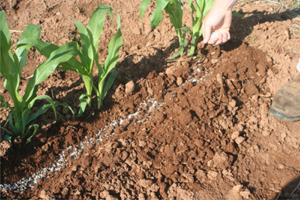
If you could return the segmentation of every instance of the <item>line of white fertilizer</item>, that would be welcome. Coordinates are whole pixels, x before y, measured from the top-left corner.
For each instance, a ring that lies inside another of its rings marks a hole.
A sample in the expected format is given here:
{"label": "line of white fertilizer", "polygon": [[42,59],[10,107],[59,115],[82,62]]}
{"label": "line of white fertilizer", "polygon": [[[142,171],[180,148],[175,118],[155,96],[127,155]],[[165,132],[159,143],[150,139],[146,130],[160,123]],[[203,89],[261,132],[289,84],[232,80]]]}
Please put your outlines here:
{"label": "line of white fertilizer", "polygon": [[[75,159],[84,152],[85,148],[86,150],[88,145],[94,145],[102,141],[102,135],[107,133],[108,129],[112,127],[115,129],[122,126],[123,122],[127,120],[129,121],[138,118],[138,116],[142,114],[141,110],[143,107],[147,107],[148,102],[152,105],[146,110],[149,111],[143,115],[148,115],[148,118],[151,118],[151,112],[156,109],[160,109],[164,103],[159,103],[153,98],[149,98],[147,103],[140,103],[138,109],[135,113],[127,115],[126,119],[113,120],[110,124],[100,129],[98,133],[93,138],[89,138],[88,139],[86,135],[86,140],[74,146],[69,146],[58,155],[58,160],[50,167],[43,168],[41,171],[35,173],[30,177],[26,179],[22,178],[21,180],[16,183],[4,184],[0,184],[0,192],[4,192],[12,190],[17,190],[21,192],[21,193],[28,188],[32,188],[39,183],[36,181],[41,178],[49,178],[49,173],[52,173],[58,171],[68,164],[67,156],[73,159]],[[144,118],[142,120],[138,120],[133,124],[141,123],[146,119]],[[110,134],[113,135],[114,133]]]}
{"label": "line of white fertilizer", "polygon": [[[147,107],[147,103],[151,103],[151,106],[147,108],[147,113],[142,115],[148,115],[148,119],[151,118],[151,112],[156,109],[160,109],[164,104],[164,103],[157,102],[154,98],[148,98],[147,100],[148,102],[139,104],[138,110],[134,113],[127,116],[126,119],[113,120],[111,123],[103,128],[101,128],[94,138],[86,138],[86,140],[74,146],[69,146],[58,155],[58,160],[50,167],[43,168],[41,171],[35,173],[30,177],[26,179],[22,178],[21,180],[16,183],[4,184],[0,184],[0,191],[1,193],[13,190],[17,190],[22,192],[29,188],[33,188],[37,184],[37,180],[41,178],[49,178],[49,174],[60,170],[68,164],[68,156],[73,159],[75,159],[84,152],[84,150],[88,148],[89,145],[96,145],[102,141],[102,137],[105,133],[106,136],[108,131],[112,126],[115,129],[122,126],[123,122],[128,121],[136,120],[134,124],[141,123],[146,119],[143,116],[142,120],[137,120],[138,116],[142,114],[141,109]],[[193,78],[193,72],[186,81],[181,86],[188,82],[192,82],[195,84],[201,81],[205,81],[204,77],[210,76],[211,72],[205,72],[204,76],[200,77],[196,74]],[[195,69],[197,73],[202,72],[198,69]],[[114,133],[110,134],[113,135]]]}

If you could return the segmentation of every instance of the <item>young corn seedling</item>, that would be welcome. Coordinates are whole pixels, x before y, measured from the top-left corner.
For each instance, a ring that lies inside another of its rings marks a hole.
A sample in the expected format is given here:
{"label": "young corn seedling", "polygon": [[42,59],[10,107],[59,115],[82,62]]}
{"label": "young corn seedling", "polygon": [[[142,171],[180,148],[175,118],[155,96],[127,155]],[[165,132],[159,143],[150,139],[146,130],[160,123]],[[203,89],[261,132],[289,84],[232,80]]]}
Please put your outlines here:
{"label": "young corn seedling", "polygon": [[[156,0],[156,8],[152,14],[151,19],[150,26],[151,24],[151,30],[155,29],[163,19],[163,13],[161,13],[165,10],[169,15],[170,22],[171,22],[175,29],[176,33],[178,37],[180,47],[178,51],[172,56],[172,58],[176,57],[180,54],[182,56],[186,46],[187,46],[187,42],[185,39],[185,33],[182,29],[182,24],[183,10],[182,5],[180,0]],[[144,13],[147,7],[152,0],[143,0],[140,7],[140,13],[141,19],[143,19]]]}
{"label": "young corn seedling", "polygon": [[[0,11],[0,75],[5,79],[4,86],[8,92],[14,104],[12,105],[5,101],[4,96],[0,95],[0,107],[4,107],[8,109],[9,112],[8,119],[9,124],[13,133],[5,136],[5,137],[9,142],[13,137],[20,136],[23,138],[27,136],[27,142],[30,142],[32,137],[35,135],[39,126],[38,124],[29,124],[35,119],[46,112],[49,108],[53,108],[55,116],[56,118],[56,106],[61,105],[69,107],[67,104],[59,104],[53,101],[50,96],[46,95],[37,96],[36,93],[38,89],[38,85],[50,76],[50,75],[57,67],[61,63],[67,62],[76,55],[78,44],[74,42],[68,43],[58,48],[49,55],[49,59],[36,68],[32,77],[27,84],[23,97],[19,92],[19,88],[21,72],[27,61],[27,53],[32,46],[33,41],[38,41],[41,33],[41,27],[32,24],[28,25],[21,36],[16,48],[14,52],[11,51],[12,44],[9,30],[4,11]],[[49,104],[42,105],[37,112],[33,113],[31,112],[35,102],[40,99],[45,99],[49,101]],[[29,135],[31,129],[33,131],[31,135]]]}
{"label": "young corn seedling", "polygon": [[[108,47],[108,54],[102,67],[99,62],[98,48],[99,44],[99,38],[102,32],[105,20],[106,14],[107,12],[112,19],[113,17],[113,9],[111,6],[103,5],[98,5],[98,6],[93,13],[88,23],[87,28],[85,28],[83,24],[78,21],[74,22],[78,29],[82,46],[80,50],[79,56],[81,61],[81,71],[77,70],[80,74],[85,84],[86,91],[87,93],[81,96],[80,99],[81,104],[78,116],[79,115],[80,117],[85,110],[86,106],[86,101],[90,108],[91,106],[91,100],[92,92],[93,88],[97,97],[97,105],[99,110],[101,106],[106,95],[108,90],[112,85],[114,81],[117,74],[116,70],[114,68],[117,63],[119,56],[119,50],[123,44],[123,40],[122,35],[120,28],[120,16],[116,12],[117,18],[117,30],[115,34],[110,41]],[[93,82],[93,67],[96,65],[98,69],[98,84],[96,87]]]}
{"label": "young corn seedling", "polygon": [[[61,70],[69,70],[77,72],[82,77],[86,90],[86,94],[81,95],[79,99],[80,101],[80,107],[78,115],[79,117],[84,113],[87,104],[91,108],[92,92],[94,90],[97,97],[97,105],[99,110],[108,91],[108,90],[112,85],[117,74],[116,70],[114,69],[119,57],[119,50],[123,44],[122,34],[120,28],[120,17],[117,12],[117,31],[110,41],[108,47],[108,54],[102,67],[99,61],[98,49],[99,43],[99,38],[102,32],[107,12],[113,19],[113,9],[111,6],[103,5],[98,5],[91,17],[86,28],[84,26],[81,22],[76,21],[74,22],[80,34],[79,39],[81,42],[81,48],[78,47],[77,54],[79,55],[80,61],[73,57],[68,61],[61,64]],[[35,46],[47,59],[55,49],[59,48],[56,45],[38,40],[25,41],[29,42]],[[95,65],[98,69],[98,84],[94,86],[93,77],[93,69]]]}
{"label": "young corn seedling", "polygon": [[[169,15],[170,20],[176,31],[179,41],[180,49],[171,57],[174,58],[178,56],[178,55],[182,56],[188,43],[185,39],[186,33],[190,33],[192,36],[191,42],[191,46],[188,53],[188,56],[193,56],[198,40],[202,34],[201,29],[202,20],[206,16],[208,12],[211,8],[215,0],[187,0],[190,10],[192,18],[192,23],[193,25],[192,30],[188,27],[182,27],[183,8],[180,0],[156,0],[156,8],[153,13],[151,17],[151,28],[152,30],[157,27],[162,20],[163,19],[163,15],[162,11],[165,10]],[[140,13],[142,20],[146,8],[152,0],[143,0],[140,7]],[[196,17],[195,15],[196,10]]]}
{"label": "young corn seedling", "polygon": [[[190,30],[186,30],[191,33],[192,37],[191,46],[188,53],[188,56],[192,56],[194,55],[198,40],[201,37],[202,33],[201,28],[202,22],[204,18],[208,13],[212,6],[214,2],[214,0],[187,0],[187,2],[189,6],[192,19],[192,22],[193,26],[192,31]],[[196,15],[194,18],[195,9],[196,11]],[[194,4],[193,2],[195,2],[195,6]]]}
{"label": "young corn seedling", "polygon": [[[101,106],[108,90],[112,85],[117,74],[116,70],[114,69],[119,57],[119,50],[123,44],[123,40],[120,28],[120,18],[117,12],[117,31],[110,41],[108,47],[108,54],[102,67],[99,61],[98,49],[99,43],[99,38],[102,32],[107,12],[113,19],[113,8],[110,6],[102,5],[98,5],[91,17],[86,28],[84,26],[81,22],[76,21],[74,22],[80,35],[79,38],[81,42],[81,48],[76,49],[80,59],[80,62],[74,57],[67,62],[62,64],[60,69],[65,70],[71,70],[79,73],[82,78],[85,85],[86,93],[79,97],[80,105],[78,116],[80,117],[84,112],[87,104],[91,108],[92,95],[92,91],[95,91],[97,98],[97,105],[99,110]],[[34,40],[32,44],[46,57],[48,58],[53,50],[55,50],[59,47],[50,43],[43,42],[39,40]],[[98,84],[94,86],[93,77],[93,69],[95,65],[98,69]]]}

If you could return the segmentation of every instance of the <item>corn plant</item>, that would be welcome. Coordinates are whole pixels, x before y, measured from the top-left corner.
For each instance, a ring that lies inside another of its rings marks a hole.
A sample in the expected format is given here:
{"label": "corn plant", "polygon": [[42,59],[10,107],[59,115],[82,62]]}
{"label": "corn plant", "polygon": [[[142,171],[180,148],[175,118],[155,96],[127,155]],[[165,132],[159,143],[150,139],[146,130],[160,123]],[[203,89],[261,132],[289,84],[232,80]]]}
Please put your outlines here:
{"label": "corn plant", "polygon": [[[91,100],[92,90],[93,88],[97,96],[98,110],[101,106],[109,88],[111,87],[113,83],[117,73],[114,69],[119,57],[119,50],[123,44],[123,40],[122,35],[120,28],[120,17],[117,12],[117,30],[115,34],[110,41],[108,47],[108,54],[102,67],[99,61],[98,49],[99,43],[99,38],[102,32],[105,20],[106,14],[107,12],[110,16],[112,20],[113,16],[113,8],[110,6],[102,5],[98,5],[98,6],[93,13],[88,23],[87,28],[85,28],[83,24],[77,21],[75,23],[78,29],[80,35],[80,39],[82,44],[82,48],[79,54],[83,71],[84,73],[80,74],[84,82],[87,93],[79,98],[81,103],[79,117],[85,109],[86,99],[89,106],[91,106]],[[93,68],[95,64],[98,69],[98,87],[95,86],[93,82]]]}
{"label": "corn plant", "polygon": [[[79,61],[74,57],[67,62],[62,64],[61,70],[71,70],[80,74],[85,85],[86,93],[79,97],[80,105],[78,116],[81,116],[85,110],[87,105],[91,108],[92,92],[94,90],[97,97],[97,104],[99,110],[108,91],[108,90],[112,85],[117,74],[116,70],[114,69],[119,57],[119,50],[123,44],[123,40],[120,28],[120,18],[117,12],[117,31],[110,41],[108,47],[108,54],[102,67],[99,61],[98,49],[99,45],[99,38],[102,32],[107,12],[112,19],[113,17],[113,8],[110,6],[102,5],[98,5],[91,17],[86,28],[84,26],[81,22],[76,21],[74,22],[80,35],[78,39],[81,41],[81,48],[77,49],[80,60]],[[34,45],[44,56],[49,57],[52,51],[58,48],[58,46],[38,40],[34,40]],[[94,86],[93,77],[93,69],[96,64],[98,71],[98,84]]]}
{"label": "corn plant", "polygon": [[[151,29],[151,31],[157,27],[159,25],[163,18],[163,12],[165,9],[165,12],[169,14],[169,17],[170,21],[174,27],[177,35],[178,37],[180,47],[178,51],[172,56],[175,57],[179,55],[181,55],[182,57],[185,47],[187,46],[187,42],[185,39],[185,32],[183,32],[182,28],[183,9],[180,0],[156,0],[156,8],[152,14],[150,23]],[[144,13],[147,7],[152,0],[143,0],[140,7],[140,14],[142,21],[143,19]]]}
{"label": "corn plant", "polygon": [[[202,21],[203,19],[211,8],[214,0],[187,0],[192,18],[192,22],[193,26],[192,30],[188,27],[182,27],[183,8],[180,0],[156,0],[156,8],[152,14],[151,18],[151,22],[150,22],[152,30],[157,27],[163,18],[163,9],[169,14],[170,21],[174,27],[178,37],[180,47],[178,51],[171,57],[173,58],[179,55],[183,55],[185,49],[188,43],[185,39],[186,33],[190,33],[192,36],[191,42],[191,46],[188,53],[189,56],[193,56],[197,42],[198,38],[202,35],[201,28]],[[140,7],[140,13],[142,20],[146,8],[151,1],[152,0],[143,0]],[[195,10],[197,15],[194,17]]]}
{"label": "corn plant", "polygon": [[[192,19],[193,28],[191,32],[192,36],[191,46],[188,53],[189,56],[193,56],[197,45],[198,39],[202,36],[202,32],[201,28],[202,22],[204,18],[208,13],[212,6],[214,2],[214,0],[187,0],[187,2],[189,6]],[[194,18],[195,9],[196,11],[196,15]],[[194,4],[193,2],[195,2],[195,6]]]}
{"label": "corn plant", "polygon": [[[38,124],[29,124],[35,119],[46,112],[49,108],[53,108],[55,116],[56,118],[56,111],[55,107],[59,105],[68,106],[67,104],[59,104],[53,101],[50,96],[46,95],[37,96],[36,93],[38,89],[38,85],[50,76],[50,75],[57,67],[61,63],[68,62],[70,58],[74,57],[76,55],[78,44],[74,42],[68,43],[58,48],[49,55],[49,59],[36,68],[32,77],[29,81],[27,85],[23,96],[20,95],[19,90],[20,78],[22,69],[24,68],[27,61],[27,53],[32,46],[29,41],[39,40],[42,27],[31,24],[27,26],[20,38],[16,47],[12,49],[12,44],[9,30],[4,11],[0,11],[0,76],[5,77],[4,85],[10,96],[14,104],[12,105],[5,101],[4,97],[0,94],[0,107],[4,107],[8,109],[9,112],[8,119],[9,124],[13,133],[5,136],[5,139],[10,140],[16,136],[27,137],[27,142],[30,142],[32,137],[35,135],[39,126]],[[35,102],[40,99],[44,99],[49,101],[49,104],[45,104],[39,108],[37,112],[33,113],[31,112]],[[29,137],[28,133],[33,130],[32,134]]]}

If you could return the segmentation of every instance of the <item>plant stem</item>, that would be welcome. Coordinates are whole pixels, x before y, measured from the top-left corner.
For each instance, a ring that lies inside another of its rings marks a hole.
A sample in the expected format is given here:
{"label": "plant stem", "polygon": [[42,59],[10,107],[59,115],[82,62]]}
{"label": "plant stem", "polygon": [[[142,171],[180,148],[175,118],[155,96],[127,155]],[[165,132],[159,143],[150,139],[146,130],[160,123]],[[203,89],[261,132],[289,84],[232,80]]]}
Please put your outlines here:
{"label": "plant stem", "polygon": [[190,49],[188,55],[189,56],[193,56],[194,53],[196,48],[196,42],[197,38],[196,40],[194,36],[193,36]]}
{"label": "plant stem", "polygon": [[0,126],[0,130],[1,129],[9,134],[9,135],[14,136],[14,134],[8,130]]}

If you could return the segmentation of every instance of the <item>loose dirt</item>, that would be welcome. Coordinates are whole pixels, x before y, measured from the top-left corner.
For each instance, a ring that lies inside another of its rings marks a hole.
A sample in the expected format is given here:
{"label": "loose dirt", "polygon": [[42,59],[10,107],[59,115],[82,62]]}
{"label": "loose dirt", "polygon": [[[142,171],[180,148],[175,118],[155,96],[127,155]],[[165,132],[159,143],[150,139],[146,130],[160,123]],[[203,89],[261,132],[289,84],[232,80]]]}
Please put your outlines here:
{"label": "loose dirt", "polygon": [[[32,142],[26,145],[15,141],[14,151],[7,148],[11,145],[2,140],[1,146],[1,198],[6,199],[195,199],[226,199],[230,200],[247,199],[300,199],[300,150],[299,122],[285,122],[275,119],[268,115],[268,109],[277,90],[282,85],[298,74],[296,67],[300,55],[299,38],[300,11],[291,5],[297,2],[241,1],[235,6],[235,10],[244,15],[244,18],[234,18],[231,32],[233,38],[227,43],[220,46],[203,45],[199,43],[197,53],[200,57],[193,60],[187,57],[169,60],[178,47],[175,32],[167,18],[148,36],[150,16],[155,4],[151,5],[145,14],[144,25],[139,16],[140,1],[51,1],[7,1],[0,2],[0,10],[5,10],[14,45],[18,40],[20,34],[30,22],[42,26],[42,39],[60,45],[73,39],[70,35],[78,34],[73,21],[79,21],[86,25],[96,6],[100,3],[113,6],[121,16],[124,45],[120,51],[120,59],[116,67],[119,73],[100,110],[96,110],[96,101],[86,112],[84,116],[78,119],[72,119],[71,113],[67,109],[58,108],[59,118],[55,121],[51,110],[36,121],[41,127]],[[79,96],[85,92],[83,83],[78,74],[72,72],[57,70],[39,88],[38,94],[48,94],[57,101],[67,103],[78,111]],[[24,89],[36,66],[46,59],[34,50],[29,53],[28,63],[23,71],[20,89]],[[103,62],[107,53],[106,47],[115,30],[115,23],[107,22],[100,43],[100,61]],[[9,95],[3,86],[3,77],[0,81],[0,91],[10,103]],[[7,114],[3,109],[0,118],[1,126],[8,129],[5,125]],[[184,16],[184,24],[191,23],[189,16]],[[188,9],[183,2],[186,14]]]}

